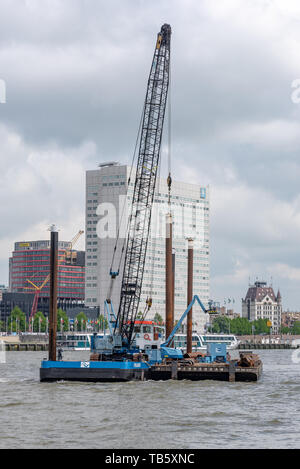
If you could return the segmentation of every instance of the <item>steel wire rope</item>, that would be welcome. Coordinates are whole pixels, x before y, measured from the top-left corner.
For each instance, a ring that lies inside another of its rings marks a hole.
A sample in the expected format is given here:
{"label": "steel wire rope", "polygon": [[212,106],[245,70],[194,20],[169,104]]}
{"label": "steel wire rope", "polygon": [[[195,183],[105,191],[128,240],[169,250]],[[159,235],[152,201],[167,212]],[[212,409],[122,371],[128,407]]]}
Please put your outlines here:
{"label": "steel wire rope", "polygon": [[[142,124],[145,106],[146,103],[144,103],[141,115],[138,132],[134,150],[130,173],[128,181],[128,186],[126,194],[126,198],[124,201],[120,219],[118,229],[115,246],[114,248],[110,271],[111,272],[113,271],[113,267],[116,255],[118,245],[120,238],[120,231],[122,224],[126,207],[128,194],[133,172],[134,164],[136,158],[137,150],[140,138]],[[123,245],[118,268],[118,273],[120,270],[120,268],[124,251],[126,240],[129,223],[129,217],[128,217],[126,229],[126,233],[124,237]]]}

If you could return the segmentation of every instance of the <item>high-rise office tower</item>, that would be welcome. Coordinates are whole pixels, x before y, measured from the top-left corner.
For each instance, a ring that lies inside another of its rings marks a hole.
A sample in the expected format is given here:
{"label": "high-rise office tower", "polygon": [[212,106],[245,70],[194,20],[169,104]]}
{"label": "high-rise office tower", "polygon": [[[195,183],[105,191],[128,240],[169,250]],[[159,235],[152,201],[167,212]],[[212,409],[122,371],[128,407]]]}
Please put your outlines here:
{"label": "high-rise office tower", "polygon": [[[111,267],[114,272],[120,270],[120,274],[114,282],[114,287],[111,297],[116,313],[118,309],[124,258],[121,251],[126,244],[126,230],[134,184],[135,174],[131,167],[114,163],[100,165],[99,169],[87,171],[86,176],[86,273],[85,300],[87,306],[98,305],[103,313],[103,303],[109,294]],[[188,238],[194,238],[194,293],[199,295],[203,303],[207,305],[210,295],[210,235],[209,222],[210,218],[209,187],[174,181],[172,187],[171,204],[174,223],[174,237],[173,246],[176,257],[175,280],[175,319],[179,318],[187,307],[187,270]],[[146,263],[144,269],[143,287],[139,311],[144,311],[147,297],[152,297],[153,305],[150,313],[152,317],[158,312],[163,318],[165,314],[165,229],[166,215],[169,211],[167,180],[158,178],[151,222],[151,232],[148,244]],[[202,328],[207,320],[204,314],[195,310],[194,319]],[[116,240],[119,234],[119,241],[115,250]]]}

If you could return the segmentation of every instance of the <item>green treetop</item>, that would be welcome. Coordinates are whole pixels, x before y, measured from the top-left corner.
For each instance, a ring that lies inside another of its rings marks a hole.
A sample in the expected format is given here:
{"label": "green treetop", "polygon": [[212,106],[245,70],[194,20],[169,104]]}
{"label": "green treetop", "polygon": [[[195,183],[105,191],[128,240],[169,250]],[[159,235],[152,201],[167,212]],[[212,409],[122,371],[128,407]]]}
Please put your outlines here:
{"label": "green treetop", "polygon": [[12,310],[12,311],[10,316],[8,320],[8,330],[14,332],[25,332],[26,328],[26,316],[24,312],[17,306]]}
{"label": "green treetop", "polygon": [[65,332],[69,330],[69,320],[67,316],[66,312],[59,308],[57,312],[57,331],[61,332],[65,331]]}
{"label": "green treetop", "polygon": [[84,312],[80,312],[77,316],[75,320],[75,328],[76,330],[81,332],[86,331],[87,325],[87,317]]}
{"label": "green treetop", "polygon": [[47,321],[43,313],[41,312],[37,312],[34,317],[33,324],[33,332],[42,332],[42,333],[46,332],[47,325]]}

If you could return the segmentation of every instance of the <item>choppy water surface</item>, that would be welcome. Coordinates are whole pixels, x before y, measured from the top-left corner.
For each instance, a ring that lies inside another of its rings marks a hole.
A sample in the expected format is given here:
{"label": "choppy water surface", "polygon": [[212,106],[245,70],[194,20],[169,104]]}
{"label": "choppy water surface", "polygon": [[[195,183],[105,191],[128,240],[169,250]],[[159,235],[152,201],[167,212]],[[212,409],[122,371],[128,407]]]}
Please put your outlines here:
{"label": "choppy water surface", "polygon": [[[258,351],[264,362],[263,376],[258,383],[228,383],[208,381],[198,382],[181,381],[103,384],[77,383],[39,383],[39,364],[45,353],[17,352],[7,353],[7,364],[0,364],[0,448],[101,448],[112,449],[143,448],[147,449],[180,448],[187,449],[212,448],[300,448],[300,365],[292,362],[292,351],[280,350],[276,351]],[[88,354],[75,352],[64,356],[68,359],[86,359]]]}

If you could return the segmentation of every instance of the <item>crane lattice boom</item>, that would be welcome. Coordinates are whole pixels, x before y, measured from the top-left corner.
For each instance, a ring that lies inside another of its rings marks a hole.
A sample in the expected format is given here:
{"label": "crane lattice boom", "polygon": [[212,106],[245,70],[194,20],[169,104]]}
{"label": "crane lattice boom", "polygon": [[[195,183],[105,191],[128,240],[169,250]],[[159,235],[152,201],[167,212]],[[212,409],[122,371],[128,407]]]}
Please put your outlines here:
{"label": "crane lattice boom", "polygon": [[119,332],[125,342],[130,345],[132,340],[134,325],[136,319],[141,293],[151,219],[151,215],[160,156],[163,129],[169,85],[171,26],[164,24],[158,36],[148,83],[141,132],[140,143],[135,182],[129,226],[121,291],[121,295],[117,321]]}

